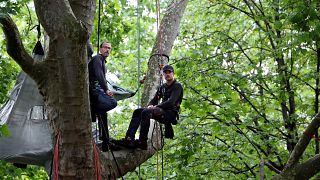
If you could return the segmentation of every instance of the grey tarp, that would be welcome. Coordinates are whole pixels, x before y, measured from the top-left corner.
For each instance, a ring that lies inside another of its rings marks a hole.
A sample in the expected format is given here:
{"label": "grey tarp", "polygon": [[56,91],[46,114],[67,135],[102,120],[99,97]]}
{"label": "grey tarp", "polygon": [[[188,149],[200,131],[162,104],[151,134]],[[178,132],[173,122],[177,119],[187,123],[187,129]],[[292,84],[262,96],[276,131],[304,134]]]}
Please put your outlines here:
{"label": "grey tarp", "polygon": [[7,124],[11,134],[7,137],[0,137],[0,159],[15,163],[40,165],[44,166],[47,161],[50,160],[52,144],[48,121],[47,120],[45,110],[43,107],[43,102],[42,97],[39,93],[35,82],[22,71],[18,76],[17,82],[12,91],[7,102],[0,111],[0,119],[1,124]]}
{"label": "grey tarp", "polygon": [[[0,159],[15,163],[24,164],[31,164],[50,167],[52,144],[51,134],[43,101],[42,97],[39,93],[35,82],[27,75],[23,72],[21,72],[18,77],[15,85],[6,104],[0,109],[0,125],[7,124],[10,131],[10,136],[6,137],[0,137]],[[107,77],[108,81],[108,86],[117,100],[128,98],[135,94],[118,86]]]}

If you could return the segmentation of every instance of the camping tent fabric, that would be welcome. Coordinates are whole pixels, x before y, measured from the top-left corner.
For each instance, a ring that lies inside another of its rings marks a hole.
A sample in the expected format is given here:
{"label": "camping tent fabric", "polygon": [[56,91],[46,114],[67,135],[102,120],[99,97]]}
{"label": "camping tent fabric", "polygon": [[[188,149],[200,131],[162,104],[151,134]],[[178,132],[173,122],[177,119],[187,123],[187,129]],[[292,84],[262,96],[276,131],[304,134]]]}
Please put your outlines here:
{"label": "camping tent fabric", "polygon": [[16,84],[10,94],[9,99],[0,112],[1,124],[5,124],[8,126],[10,133],[9,137],[0,137],[0,159],[15,163],[30,164],[40,165],[44,166],[46,162],[50,159],[52,146],[52,143],[49,126],[44,107],[42,98],[38,91],[36,84],[32,79],[23,72],[21,72],[18,77]]}
{"label": "camping tent fabric", "polygon": [[[35,82],[25,73],[21,72],[18,77],[15,85],[10,94],[9,99],[5,105],[0,110],[0,125],[6,124],[10,131],[10,135],[7,137],[0,137],[0,159],[14,163],[38,165],[47,167],[50,166],[52,151],[52,139],[46,112],[44,105],[43,99],[38,90]],[[107,77],[109,89],[113,92],[114,96],[117,100],[128,98],[134,95],[134,93],[118,86]]]}

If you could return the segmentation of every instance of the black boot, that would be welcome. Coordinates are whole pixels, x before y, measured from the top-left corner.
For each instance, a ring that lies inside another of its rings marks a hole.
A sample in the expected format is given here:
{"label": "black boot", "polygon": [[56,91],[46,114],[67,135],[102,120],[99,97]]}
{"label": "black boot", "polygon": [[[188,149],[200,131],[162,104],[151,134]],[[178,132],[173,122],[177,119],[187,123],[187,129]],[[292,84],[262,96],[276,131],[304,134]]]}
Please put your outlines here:
{"label": "black boot", "polygon": [[131,137],[125,137],[127,138],[123,138],[119,140],[114,140],[113,142],[117,145],[123,146],[129,148],[135,148],[136,146],[135,140],[130,138]]}
{"label": "black boot", "polygon": [[137,140],[136,143],[136,147],[143,150],[147,150],[148,149],[148,145],[147,140]]}

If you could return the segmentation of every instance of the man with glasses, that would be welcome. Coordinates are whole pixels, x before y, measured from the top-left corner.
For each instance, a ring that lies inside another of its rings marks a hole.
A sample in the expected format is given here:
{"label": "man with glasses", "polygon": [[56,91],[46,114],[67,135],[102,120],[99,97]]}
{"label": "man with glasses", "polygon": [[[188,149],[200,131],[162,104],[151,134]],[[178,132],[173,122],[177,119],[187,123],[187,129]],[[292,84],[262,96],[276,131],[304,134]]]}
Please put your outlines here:
{"label": "man with glasses", "polygon": [[103,121],[99,129],[102,135],[102,141],[103,139],[102,148],[103,151],[107,151],[107,146],[109,139],[108,134],[107,121],[107,117],[106,112],[116,107],[118,102],[113,98],[113,94],[108,88],[106,79],[105,74],[106,76],[106,66],[105,68],[106,59],[109,55],[111,51],[112,47],[111,48],[111,43],[107,42],[102,42],[100,46],[99,53],[91,59],[88,64],[89,76],[89,91],[90,95],[91,111],[92,121],[95,121],[96,116]]}

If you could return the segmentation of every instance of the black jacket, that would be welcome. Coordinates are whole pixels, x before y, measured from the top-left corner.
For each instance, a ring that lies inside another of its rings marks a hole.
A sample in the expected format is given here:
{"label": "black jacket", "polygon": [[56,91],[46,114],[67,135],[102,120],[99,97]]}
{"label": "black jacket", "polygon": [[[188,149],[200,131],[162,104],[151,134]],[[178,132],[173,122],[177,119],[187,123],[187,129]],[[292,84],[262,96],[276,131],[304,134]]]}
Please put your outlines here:
{"label": "black jacket", "polygon": [[98,84],[105,92],[108,90],[107,83],[105,76],[106,72],[105,63],[105,58],[101,55],[99,54],[95,56],[89,61],[88,67],[89,73],[89,77],[90,87],[92,88],[96,86],[98,82]]}
{"label": "black jacket", "polygon": [[[171,85],[164,84],[159,88],[158,89],[155,95],[151,101],[150,100],[149,105],[155,105],[158,107],[163,109],[164,110],[170,110],[179,111],[180,105],[182,101],[183,93],[183,89],[181,84],[175,80],[174,81]],[[162,102],[159,104],[158,104],[161,98],[162,98]]]}
{"label": "black jacket", "polygon": [[[174,132],[171,124],[175,125],[176,123],[177,125],[177,119],[179,118],[179,114],[178,113],[180,109],[180,105],[182,101],[183,95],[183,89],[181,84],[175,80],[174,81],[171,85],[164,84],[158,88],[157,92],[153,98],[149,103],[149,105],[154,105],[164,110],[165,112],[165,117],[166,121],[165,126],[165,137],[168,138],[172,139],[174,136]],[[161,98],[162,99],[162,103],[158,104]]]}

